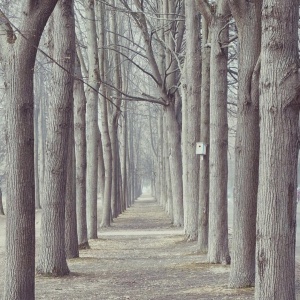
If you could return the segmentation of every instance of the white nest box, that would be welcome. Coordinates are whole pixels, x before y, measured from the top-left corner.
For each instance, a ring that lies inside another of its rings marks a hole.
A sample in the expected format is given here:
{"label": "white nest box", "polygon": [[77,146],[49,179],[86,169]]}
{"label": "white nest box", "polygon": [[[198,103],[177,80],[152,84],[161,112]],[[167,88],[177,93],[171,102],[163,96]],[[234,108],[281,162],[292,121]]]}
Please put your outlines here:
{"label": "white nest box", "polygon": [[196,154],[201,155],[206,155],[206,151],[207,145],[205,143],[201,142],[197,142],[196,145]]}

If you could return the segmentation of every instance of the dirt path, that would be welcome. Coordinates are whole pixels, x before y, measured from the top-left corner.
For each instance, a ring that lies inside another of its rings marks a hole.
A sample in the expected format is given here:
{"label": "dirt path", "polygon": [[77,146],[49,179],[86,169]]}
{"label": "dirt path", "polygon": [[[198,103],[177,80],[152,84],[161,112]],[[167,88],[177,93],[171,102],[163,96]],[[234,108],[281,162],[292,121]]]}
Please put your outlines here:
{"label": "dirt path", "polygon": [[222,266],[210,266],[203,263],[206,258],[194,254],[195,250],[195,243],[184,243],[183,238],[183,231],[173,227],[163,211],[155,202],[153,198],[144,197],[137,200],[135,204],[119,217],[110,228],[100,231],[98,240],[92,240],[91,245],[92,249],[81,251],[79,259],[69,260],[69,266],[72,272],[71,276],[60,279],[37,277],[36,293],[37,299],[99,299],[103,300],[114,299],[148,300],[153,299],[167,300],[198,299],[252,299],[253,289],[241,291],[230,290],[226,288],[229,268]]}
{"label": "dirt path", "polygon": [[[205,256],[195,255],[196,243],[187,243],[183,241],[183,231],[173,227],[163,211],[152,198],[144,196],[138,199],[133,206],[116,219],[111,228],[99,231],[99,239],[90,242],[92,249],[80,251],[80,259],[74,259],[67,261],[72,274],[63,278],[47,278],[38,276],[36,280],[36,299],[45,299],[49,300],[60,299],[82,299],[115,300],[119,299],[142,300],[181,300],[188,299],[192,300],[205,299],[253,299],[254,288],[242,290],[234,290],[226,288],[229,271],[229,266],[211,265],[205,264]],[[3,286],[3,274],[0,273],[0,287]],[[3,262],[3,252],[0,251],[0,261]]]}

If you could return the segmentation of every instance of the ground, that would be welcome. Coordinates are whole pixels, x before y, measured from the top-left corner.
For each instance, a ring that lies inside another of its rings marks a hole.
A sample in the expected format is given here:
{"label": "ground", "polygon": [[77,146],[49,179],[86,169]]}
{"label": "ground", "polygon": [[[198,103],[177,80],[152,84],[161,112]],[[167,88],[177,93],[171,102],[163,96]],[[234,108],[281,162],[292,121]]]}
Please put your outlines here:
{"label": "ground", "polygon": [[[60,299],[80,299],[115,300],[119,299],[138,300],[167,300],[230,299],[253,299],[254,289],[252,288],[237,290],[227,288],[229,266],[205,264],[205,256],[196,253],[196,243],[185,242],[182,230],[174,228],[161,207],[155,202],[153,198],[144,196],[138,199],[133,206],[116,219],[110,228],[99,230],[99,239],[90,241],[91,250],[80,250],[80,258],[68,260],[68,264],[71,271],[70,277],[56,278],[37,276],[36,281],[36,299],[45,299],[49,300]],[[4,264],[4,233],[5,217],[0,216],[0,265]],[[39,232],[40,218],[40,212],[37,212],[37,232]],[[0,272],[0,287],[3,287],[3,272]]]}

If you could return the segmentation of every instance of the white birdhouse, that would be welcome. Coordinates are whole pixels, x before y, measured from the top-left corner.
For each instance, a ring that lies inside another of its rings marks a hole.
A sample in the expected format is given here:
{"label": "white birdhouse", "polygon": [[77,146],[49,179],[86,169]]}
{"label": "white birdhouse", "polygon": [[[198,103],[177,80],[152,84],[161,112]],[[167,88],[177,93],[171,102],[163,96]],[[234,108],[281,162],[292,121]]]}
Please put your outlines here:
{"label": "white birdhouse", "polygon": [[207,145],[205,143],[201,142],[197,142],[196,145],[196,154],[202,155],[206,155],[206,147]]}

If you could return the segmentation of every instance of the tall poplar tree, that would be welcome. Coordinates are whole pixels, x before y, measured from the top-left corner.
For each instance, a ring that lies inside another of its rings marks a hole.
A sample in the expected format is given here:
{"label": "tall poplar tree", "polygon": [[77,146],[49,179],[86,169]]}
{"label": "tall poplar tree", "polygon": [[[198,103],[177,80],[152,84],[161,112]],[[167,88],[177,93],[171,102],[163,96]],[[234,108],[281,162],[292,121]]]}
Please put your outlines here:
{"label": "tall poplar tree", "polygon": [[52,74],[53,96],[49,104],[49,115],[47,123],[47,133],[45,155],[45,180],[43,206],[41,224],[41,246],[40,255],[37,268],[37,273],[42,274],[56,276],[62,276],[68,274],[69,270],[67,265],[65,247],[65,203],[67,175],[68,140],[69,138],[70,126],[72,126],[73,84],[75,57],[75,28],[73,0],[60,0],[54,11],[53,18],[53,57],[64,69],[56,64],[52,65]]}
{"label": "tall poplar tree", "polygon": [[229,1],[230,7],[235,20],[238,31],[239,42],[238,63],[238,101],[236,141],[235,148],[235,171],[233,217],[233,227],[231,261],[231,265],[229,285],[234,288],[250,286],[254,284],[255,276],[255,254],[256,232],[255,228],[258,181],[259,149],[259,73],[260,62],[259,59],[261,47],[261,41],[260,37],[261,27],[261,0],[251,1],[253,2],[239,1]]}
{"label": "tall poplar tree", "polygon": [[98,91],[100,84],[99,62],[95,15],[95,0],[84,0],[85,5],[87,37],[88,74],[88,81],[89,85],[86,91],[86,97],[87,101],[86,108],[86,128],[87,150],[87,187],[86,185],[87,193],[87,213],[88,219],[87,223],[88,233],[88,238],[95,239],[98,237],[97,232],[97,195],[98,161],[98,104]]}
{"label": "tall poplar tree", "polygon": [[183,113],[182,138],[183,157],[184,161],[183,166],[183,191],[184,213],[184,227],[186,238],[191,241],[196,240],[198,235],[198,217],[199,195],[199,157],[196,153],[196,142],[198,142],[200,137],[200,122],[201,86],[201,64],[200,19],[200,15],[197,10],[195,1],[185,1],[185,15],[186,37],[185,75],[186,95],[182,100],[185,113]]}
{"label": "tall poplar tree", "polygon": [[57,2],[53,0],[45,0],[42,4],[37,6],[34,0],[21,1],[21,8],[22,14],[16,34],[9,21],[0,10],[1,21],[0,25],[2,33],[0,40],[0,55],[5,75],[5,89],[7,102],[6,113],[7,139],[7,162],[10,167],[7,174],[7,200],[6,249],[5,290],[4,299],[34,299],[35,251],[35,213],[34,168],[34,135],[33,112],[34,105],[33,82],[34,67],[38,44],[47,21]]}
{"label": "tall poplar tree", "polygon": [[228,244],[228,228],[227,205],[227,189],[228,169],[227,160],[228,138],[227,103],[227,66],[228,54],[226,44],[228,41],[228,20],[230,13],[227,0],[220,0],[213,5],[209,5],[207,1],[203,0],[199,0],[198,5],[203,16],[206,20],[210,27],[211,41],[210,72],[210,154],[209,166],[210,170],[209,183],[209,230],[208,253],[208,261],[212,263],[230,263]]}
{"label": "tall poplar tree", "polygon": [[298,35],[299,5],[298,1],[290,0],[283,1],[277,0],[264,0],[262,7],[262,27],[261,60],[259,112],[260,110],[260,137],[262,142],[260,146],[259,159],[260,159],[257,216],[256,243],[256,265],[255,288],[255,299],[273,300],[286,299],[295,300],[295,254],[297,163],[299,147],[298,139],[299,135],[299,62]]}

